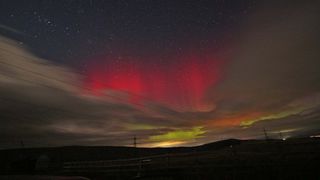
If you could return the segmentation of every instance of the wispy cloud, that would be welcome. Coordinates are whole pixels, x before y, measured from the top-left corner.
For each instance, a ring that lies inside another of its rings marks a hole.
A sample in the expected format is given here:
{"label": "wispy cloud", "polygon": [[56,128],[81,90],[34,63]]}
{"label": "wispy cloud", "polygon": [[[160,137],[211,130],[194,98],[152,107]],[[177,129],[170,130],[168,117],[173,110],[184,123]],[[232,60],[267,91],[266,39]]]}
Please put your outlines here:
{"label": "wispy cloud", "polygon": [[[265,129],[274,137],[278,136],[278,132],[282,132],[286,137],[304,135],[319,134],[320,104],[320,76],[319,72],[320,62],[319,40],[320,18],[316,2],[296,2],[289,5],[279,2],[278,6],[264,5],[240,24],[237,30],[239,35],[234,41],[230,52],[232,57],[225,69],[220,81],[206,91],[205,96],[198,99],[210,105],[209,109],[201,111],[185,108],[179,110],[143,97],[138,103],[132,103],[131,94],[115,90],[102,90],[98,96],[83,88],[82,76],[71,69],[64,66],[53,64],[49,61],[35,56],[20,44],[3,37],[0,38],[0,140],[1,148],[16,147],[20,140],[24,140],[27,146],[45,146],[78,144],[82,145],[131,145],[134,135],[138,138],[139,146],[163,146],[192,145],[229,138],[263,138],[263,129]],[[179,87],[182,90],[189,87]]]}

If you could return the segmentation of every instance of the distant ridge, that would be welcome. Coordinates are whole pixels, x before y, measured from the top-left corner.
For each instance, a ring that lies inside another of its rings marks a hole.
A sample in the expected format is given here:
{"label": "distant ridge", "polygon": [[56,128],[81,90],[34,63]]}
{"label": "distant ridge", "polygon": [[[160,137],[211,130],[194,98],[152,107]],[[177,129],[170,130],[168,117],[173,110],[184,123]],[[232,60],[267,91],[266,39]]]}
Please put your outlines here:
{"label": "distant ridge", "polygon": [[234,139],[226,139],[228,140],[223,140],[219,141],[206,144],[200,146],[197,148],[203,149],[214,150],[221,149],[227,147],[233,146],[241,144],[241,142],[244,140]]}

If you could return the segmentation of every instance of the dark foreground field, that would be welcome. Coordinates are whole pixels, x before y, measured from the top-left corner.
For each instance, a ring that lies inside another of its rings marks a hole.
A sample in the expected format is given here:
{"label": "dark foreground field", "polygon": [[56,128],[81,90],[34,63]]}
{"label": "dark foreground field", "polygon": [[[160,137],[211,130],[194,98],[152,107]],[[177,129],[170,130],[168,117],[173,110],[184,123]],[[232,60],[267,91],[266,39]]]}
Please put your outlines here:
{"label": "dark foreground field", "polygon": [[248,140],[244,141],[236,140],[227,140],[194,147],[168,148],[141,148],[119,147],[89,147],[77,146],[50,148],[31,148],[3,150],[0,151],[0,179],[44,179],[61,179],[68,180],[83,179],[87,178],[92,179],[320,179],[320,139],[316,138],[303,138],[299,139],[289,139],[285,141],[279,140]]}

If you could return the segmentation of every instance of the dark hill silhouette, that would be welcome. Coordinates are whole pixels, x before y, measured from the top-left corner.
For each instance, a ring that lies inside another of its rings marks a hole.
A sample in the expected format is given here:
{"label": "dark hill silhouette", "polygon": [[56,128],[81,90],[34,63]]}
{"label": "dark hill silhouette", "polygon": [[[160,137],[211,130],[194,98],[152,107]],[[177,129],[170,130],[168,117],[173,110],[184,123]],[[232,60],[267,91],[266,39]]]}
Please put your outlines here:
{"label": "dark hill silhouette", "polygon": [[[201,175],[205,179],[224,179],[224,175],[232,173],[245,178],[249,175],[259,179],[261,178],[261,170],[263,175],[270,178],[279,177],[292,177],[301,176],[313,178],[314,177],[320,177],[320,173],[316,170],[317,166],[313,165],[320,161],[320,142],[319,138],[296,138],[298,139],[278,140],[243,140],[231,139],[215,142],[193,147],[157,148],[144,148],[101,146],[73,146],[42,148],[35,148],[13,149],[0,150],[0,174],[28,174],[65,175],[84,176],[96,179],[110,177],[124,179],[134,176],[136,174],[148,176],[157,176],[165,174],[169,176],[192,177]],[[259,174],[251,173],[252,169],[256,170]],[[212,169],[216,169],[215,173],[210,173]]]}
{"label": "dark hill silhouette", "polygon": [[202,145],[198,147],[197,148],[205,150],[215,150],[224,148],[237,145],[240,145],[243,141],[236,139],[226,139],[228,140],[224,140],[215,142]]}

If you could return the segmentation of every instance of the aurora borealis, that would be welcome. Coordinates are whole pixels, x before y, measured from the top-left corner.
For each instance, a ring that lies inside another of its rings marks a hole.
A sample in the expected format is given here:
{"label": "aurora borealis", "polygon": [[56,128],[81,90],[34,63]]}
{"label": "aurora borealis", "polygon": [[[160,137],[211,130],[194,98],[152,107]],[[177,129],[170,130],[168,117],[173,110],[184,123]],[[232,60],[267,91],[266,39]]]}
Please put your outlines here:
{"label": "aurora borealis", "polygon": [[107,57],[100,59],[93,65],[89,65],[84,84],[84,88],[96,94],[108,90],[119,91],[127,93],[131,96],[130,101],[133,103],[138,103],[146,99],[147,99],[161,103],[177,109],[198,111],[203,109],[205,110],[209,110],[203,99],[207,89],[211,86],[214,86],[220,78],[222,72],[223,61],[217,59],[213,57],[188,55],[189,56],[183,57],[173,58],[169,64],[162,65],[160,64],[142,63],[146,60],[135,60],[124,58],[113,60],[113,57]]}
{"label": "aurora borealis", "polygon": [[0,5],[0,102],[0,148],[18,147],[21,140],[28,146],[101,145],[131,146],[133,137],[137,137],[138,146],[148,147],[163,146],[191,146],[229,138],[248,139],[264,139],[264,129],[273,138],[305,137],[319,135],[320,127],[320,62],[319,43],[320,17],[318,11],[319,3],[315,1],[262,1],[258,2],[249,0],[233,1],[151,1],[147,0],[119,1],[59,1],[2,1]]}

